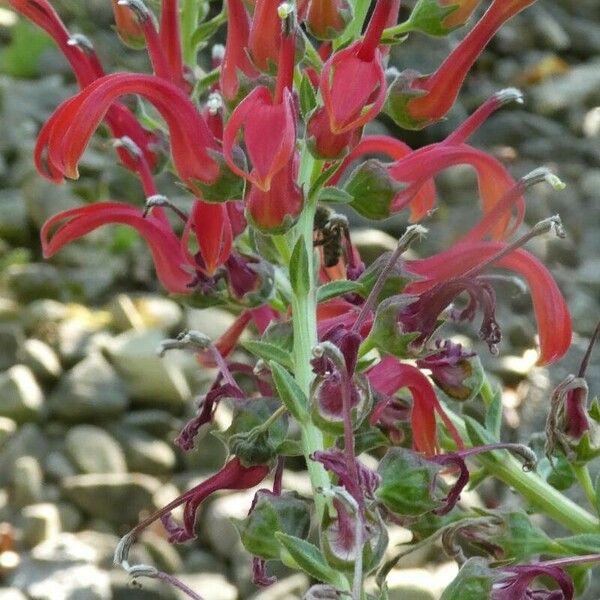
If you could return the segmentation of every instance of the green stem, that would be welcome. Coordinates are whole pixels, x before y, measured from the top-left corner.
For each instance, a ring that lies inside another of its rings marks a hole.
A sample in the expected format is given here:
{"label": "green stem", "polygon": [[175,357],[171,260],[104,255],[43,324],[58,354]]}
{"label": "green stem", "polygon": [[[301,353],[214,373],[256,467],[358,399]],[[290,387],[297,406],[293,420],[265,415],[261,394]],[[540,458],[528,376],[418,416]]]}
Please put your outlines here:
{"label": "green stem", "polygon": [[597,503],[596,499],[596,495],[593,482],[590,475],[587,465],[575,464],[571,466],[592,508],[596,511],[596,507]]}
{"label": "green stem", "polygon": [[[522,464],[509,454],[504,452],[500,461],[494,456],[494,454],[480,455],[473,459],[478,462],[492,475],[514,489],[534,507],[575,533],[583,533],[600,532],[600,524],[597,518],[552,487],[535,473],[523,471]],[[458,416],[447,410],[459,432],[464,439],[468,439],[467,429],[463,420]]]}
{"label": "green stem", "polygon": [[196,49],[192,42],[193,35],[197,27],[201,0],[182,0],[181,17],[181,31],[184,63],[193,69],[196,65]]}
{"label": "green stem", "polygon": [[[289,254],[299,238],[303,238],[309,258],[309,290],[307,294],[292,294],[292,319],[294,338],[294,346],[293,351],[296,381],[307,397],[310,397],[310,389],[313,377],[311,365],[312,351],[317,342],[316,311],[316,278],[313,241],[313,225],[316,206],[316,194],[307,198],[305,207],[295,228],[289,233],[287,238]],[[316,451],[324,449],[323,433],[308,419],[305,423],[301,423],[303,451],[313,489],[329,489],[331,485],[329,477],[322,465],[308,458]],[[313,158],[304,145],[301,160],[299,182],[306,192],[321,172],[322,164]],[[315,493],[315,502],[319,524],[325,510],[326,500],[323,494]]]}
{"label": "green stem", "polygon": [[346,29],[343,35],[336,39],[334,43],[334,49],[337,49],[360,38],[364,22],[367,16],[371,0],[354,0],[353,5],[354,17]]}
{"label": "green stem", "polygon": [[381,38],[382,42],[390,43],[396,41],[397,37],[411,32],[414,28],[413,24],[410,19],[393,27],[388,28],[384,30]]}
{"label": "green stem", "polygon": [[494,392],[492,387],[487,377],[484,377],[484,381],[482,386],[479,392],[486,406],[488,407],[493,403],[494,399]]}

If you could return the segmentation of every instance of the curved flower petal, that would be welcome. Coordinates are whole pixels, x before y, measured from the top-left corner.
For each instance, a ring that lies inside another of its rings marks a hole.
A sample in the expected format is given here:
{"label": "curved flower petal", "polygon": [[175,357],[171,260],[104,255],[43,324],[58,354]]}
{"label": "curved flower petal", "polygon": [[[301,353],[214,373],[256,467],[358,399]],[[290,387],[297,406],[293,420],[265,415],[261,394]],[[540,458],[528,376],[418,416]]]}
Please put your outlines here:
{"label": "curved flower petal", "polygon": [[387,396],[392,396],[399,390],[405,387],[409,390],[413,398],[413,404],[411,414],[411,428],[413,439],[413,445],[416,450],[430,456],[435,455],[439,450],[439,445],[436,428],[435,414],[438,414],[450,434],[459,448],[463,448],[463,443],[454,425],[444,411],[438,400],[433,387],[426,376],[417,368],[411,365],[401,363],[391,357],[384,357],[381,362],[367,371],[366,375],[374,389]]}
{"label": "curved flower petal", "polygon": [[[543,365],[557,360],[565,354],[571,343],[572,331],[570,314],[564,298],[551,274],[539,260],[524,250],[518,249],[496,262],[497,267],[510,269],[525,278],[530,287],[540,340],[540,357],[538,363]],[[420,293],[443,281],[460,276],[479,264],[492,257],[507,246],[502,242],[476,242],[456,245],[447,250],[429,258],[406,262],[407,271],[423,276],[424,280],[411,283],[406,287],[405,293]]]}
{"label": "curved flower petal", "polygon": [[180,246],[179,240],[172,230],[167,219],[153,216],[144,217],[142,211],[134,207],[114,202],[105,202],[68,210],[53,216],[43,225],[41,232],[42,249],[45,257],[50,257],[60,250],[64,245],[106,224],[124,224],[136,229],[148,243],[159,279],[167,290],[174,293],[191,293],[188,285],[192,279],[192,273]]}
{"label": "curved flower petal", "polygon": [[41,156],[47,143],[48,149],[48,161],[53,165],[48,169],[70,178],[78,178],[77,164],[93,134],[113,102],[123,95],[138,94],[150,101],[161,114],[167,123],[171,136],[171,149],[175,166],[181,179],[191,185],[196,180],[207,183],[213,183],[219,175],[219,166],[209,151],[218,151],[218,145],[203,119],[187,96],[172,83],[152,75],[116,73],[98,79],[78,94],[61,105],[44,126],[36,147],[36,156]]}

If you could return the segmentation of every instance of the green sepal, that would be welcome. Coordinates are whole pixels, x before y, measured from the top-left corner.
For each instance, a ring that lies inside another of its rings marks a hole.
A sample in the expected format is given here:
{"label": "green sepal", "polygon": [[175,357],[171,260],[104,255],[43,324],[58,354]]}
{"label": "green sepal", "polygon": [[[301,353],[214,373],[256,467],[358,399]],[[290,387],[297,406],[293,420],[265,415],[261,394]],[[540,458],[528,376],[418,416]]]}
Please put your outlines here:
{"label": "green sepal", "polygon": [[234,521],[243,545],[250,554],[267,560],[280,558],[281,545],[275,535],[279,532],[301,538],[307,537],[310,526],[310,508],[309,503],[294,492],[284,492],[281,496],[276,496],[270,493],[259,492],[253,509],[245,519]]}
{"label": "green sepal", "polygon": [[390,445],[390,441],[379,428],[363,424],[363,426],[354,434],[355,452],[357,456],[363,453],[382,447],[386,447]]}
{"label": "green sepal", "polygon": [[283,416],[278,419],[265,430],[261,426],[279,407],[279,402],[272,398],[260,398],[251,398],[243,403],[236,403],[233,413],[232,423],[228,429],[215,435],[225,442],[230,452],[236,455],[245,466],[264,464],[278,457],[278,449],[285,440],[288,427],[287,419]]}
{"label": "green sepal", "polygon": [[353,202],[354,198],[350,193],[345,190],[331,186],[321,188],[318,195],[318,202],[322,202],[340,204],[348,204]]}
{"label": "green sepal", "polygon": [[[486,405],[485,420],[485,427],[491,434],[496,441],[500,440],[503,413],[502,396],[502,388],[498,385],[494,385],[492,389],[493,395],[492,401]],[[485,380],[485,373],[479,360],[479,366],[482,371],[482,387]]]}
{"label": "green sepal", "polygon": [[485,600],[491,597],[493,582],[493,572],[488,566],[484,559],[477,557],[466,560],[456,577],[445,590],[439,600]]}
{"label": "green sepal", "polygon": [[320,582],[327,583],[339,589],[347,589],[347,583],[343,575],[328,565],[322,553],[317,547],[303,539],[280,532],[276,532],[275,536],[281,543],[284,549],[280,554],[280,558],[282,562],[291,568],[295,569],[299,568],[312,577]]}
{"label": "green sepal", "polygon": [[537,471],[540,476],[544,479],[553,487],[558,490],[568,490],[576,481],[576,477],[569,461],[563,454],[552,457],[552,461],[545,457],[538,462]]}
{"label": "green sepal", "polygon": [[405,516],[420,516],[442,506],[441,501],[433,497],[432,492],[439,481],[439,467],[433,463],[426,460],[414,452],[400,447],[389,448],[379,465],[378,472],[383,479],[375,494],[377,499],[394,513]]}
{"label": "green sepal", "polygon": [[420,332],[402,332],[398,314],[414,301],[414,297],[401,295],[389,298],[380,303],[377,309],[372,328],[361,349],[361,354],[368,349],[374,348],[400,358],[407,358],[415,356],[415,352],[411,347],[414,341],[420,337]]}
{"label": "green sepal", "polygon": [[391,217],[391,207],[394,197],[406,187],[398,183],[389,175],[386,165],[375,159],[368,159],[353,170],[344,187],[344,191],[352,198],[350,204],[355,211],[368,219],[379,220]]}
{"label": "green sepal", "polygon": [[300,422],[304,422],[307,416],[308,399],[302,390],[287,370],[279,364],[272,361],[270,364],[273,381],[282,402],[293,416]]}
{"label": "green sepal", "polygon": [[411,84],[420,77],[419,73],[413,70],[405,70],[399,74],[389,87],[388,94],[383,110],[396,124],[405,129],[414,130],[420,130],[432,123],[434,119],[418,119],[411,116],[409,112],[408,105],[411,100],[429,93],[424,90],[414,89]]}
{"label": "green sepal", "polygon": [[492,541],[503,549],[507,558],[518,562],[528,560],[531,556],[546,553],[553,553],[559,546],[538,527],[532,523],[528,515],[523,511],[516,511],[501,515],[504,521],[504,525],[499,532],[495,533]]}
{"label": "green sepal", "polygon": [[445,6],[440,5],[439,0],[418,0],[409,17],[409,22],[411,29],[419,31],[435,37],[442,37],[446,36],[457,27],[447,28],[443,23],[444,19],[459,8],[459,3]]}
{"label": "green sepal", "polygon": [[[211,203],[221,203],[229,200],[244,198],[245,180],[231,170],[225,161],[221,153],[213,150],[207,150],[208,153],[214,161],[218,163],[219,167],[219,174],[215,182],[208,184],[196,179],[191,180],[190,184],[193,190],[198,190],[201,194],[202,200]],[[234,161],[243,169],[247,168],[245,165],[246,161],[243,152],[238,148],[234,148]]]}

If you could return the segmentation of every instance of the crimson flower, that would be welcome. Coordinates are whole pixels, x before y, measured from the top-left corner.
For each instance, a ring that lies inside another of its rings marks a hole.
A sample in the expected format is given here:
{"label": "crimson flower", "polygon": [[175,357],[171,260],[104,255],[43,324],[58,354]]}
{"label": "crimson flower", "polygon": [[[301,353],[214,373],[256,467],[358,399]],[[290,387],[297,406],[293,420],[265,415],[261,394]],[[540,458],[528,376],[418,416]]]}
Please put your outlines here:
{"label": "crimson flower", "polygon": [[379,363],[366,372],[367,377],[373,388],[378,392],[383,395],[383,399],[375,407],[370,418],[371,424],[377,424],[386,407],[393,402],[393,397],[401,388],[407,388],[412,396],[413,402],[411,413],[411,428],[413,440],[413,449],[430,457],[440,452],[435,415],[438,415],[458,447],[463,448],[462,440],[454,425],[443,409],[428,378],[416,367],[402,363],[391,357],[384,357]]}
{"label": "crimson flower", "polygon": [[352,7],[347,0],[311,0],[306,17],[306,25],[311,34],[315,37],[323,40],[334,39],[343,33],[346,27],[351,20],[353,15]]}
{"label": "crimson flower", "polygon": [[[483,16],[461,42],[449,55],[432,75],[422,76],[413,71],[406,71],[400,74],[390,90],[390,107],[396,121],[403,127],[415,129],[424,127],[444,117],[453,105],[467,74],[487,44],[505,22],[532,4],[536,0],[494,0]],[[466,2],[465,13],[470,11],[471,7]]]}
{"label": "crimson flower", "polygon": [[[149,100],[161,114],[169,127],[173,162],[182,181],[202,196],[203,186],[217,183],[221,169],[217,159],[219,146],[204,120],[186,95],[172,83],[152,75],[120,73],[102,77],[89,85],[78,94],[60,105],[41,130],[35,150],[36,162],[41,173],[59,183],[63,177],[78,178],[77,164],[95,130],[114,102],[123,95],[137,94]],[[47,170],[42,165],[42,154],[47,151]]]}
{"label": "crimson flower", "polygon": [[242,0],[227,0],[228,19],[227,32],[227,38],[220,73],[220,89],[226,101],[233,101],[239,93],[241,75],[252,79],[257,77],[258,73],[248,57],[248,45],[250,26],[249,16]]}

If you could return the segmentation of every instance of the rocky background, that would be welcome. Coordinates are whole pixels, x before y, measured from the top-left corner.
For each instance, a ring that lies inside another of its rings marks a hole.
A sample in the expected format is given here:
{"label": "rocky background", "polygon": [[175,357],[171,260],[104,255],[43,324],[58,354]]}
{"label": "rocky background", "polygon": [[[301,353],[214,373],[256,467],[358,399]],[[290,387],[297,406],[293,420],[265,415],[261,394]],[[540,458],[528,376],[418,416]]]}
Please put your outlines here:
{"label": "rocky background", "polygon": [[[124,573],[110,568],[117,539],[146,512],[162,505],[218,467],[225,456],[221,444],[206,431],[197,451],[184,455],[172,441],[212,374],[185,355],[174,353],[159,361],[154,351],[161,340],[189,326],[217,337],[233,319],[224,311],[188,309],[163,296],[154,283],[150,259],[140,239],[123,227],[101,230],[66,248],[49,262],[41,259],[37,230],[50,214],[100,198],[144,202],[132,176],[115,166],[108,142],[97,137],[85,157],[80,181],[59,188],[45,183],[32,169],[32,152],[38,128],[57,104],[75,90],[64,62],[45,37],[0,7],[0,600],[163,600],[180,598],[177,592],[148,580],[133,588]],[[537,240],[529,245],[552,269],[569,300],[577,333],[571,353],[551,371],[535,368],[534,335],[530,299],[507,286],[499,288],[500,318],[506,336],[499,359],[485,361],[505,387],[506,438],[526,441],[543,428],[550,385],[576,369],[600,313],[600,51],[600,4],[595,0],[542,0],[503,29],[471,74],[460,100],[447,121],[420,133],[400,134],[414,146],[438,140],[495,90],[514,84],[526,93],[526,105],[502,110],[481,129],[473,143],[503,158],[517,177],[540,165],[550,166],[569,186],[560,194],[539,186],[528,193],[528,224],[559,211],[570,235],[567,241]],[[260,592],[249,583],[250,565],[229,518],[245,516],[252,493],[235,493],[215,498],[201,510],[198,540],[177,548],[168,543],[160,527],[146,533],[135,548],[135,561],[152,563],[177,575],[207,600],[269,600],[301,598],[308,579],[281,571],[279,584]],[[475,219],[473,174],[455,168],[439,179],[440,207],[427,224],[432,230],[423,251],[446,246]],[[109,3],[103,0],[63,1],[54,4],[85,33],[93,37],[105,61],[114,68],[147,68],[143,55],[123,50],[110,30]],[[436,551],[412,555],[392,577],[390,599],[433,600],[455,571]],[[446,55],[457,39],[428,41],[426,54],[420,37],[416,36],[394,52],[395,65],[429,71]],[[405,215],[384,222],[380,231],[364,227],[354,235],[365,256],[371,259],[389,247]],[[287,486],[309,494],[305,473],[290,473]],[[165,174],[159,185],[184,207],[186,200]],[[592,394],[600,391],[600,369],[591,368],[589,380]],[[400,528],[392,532],[392,545],[410,539]],[[509,493],[483,486],[481,493]],[[598,586],[587,597],[599,598]],[[375,125],[394,130],[389,122]]]}

